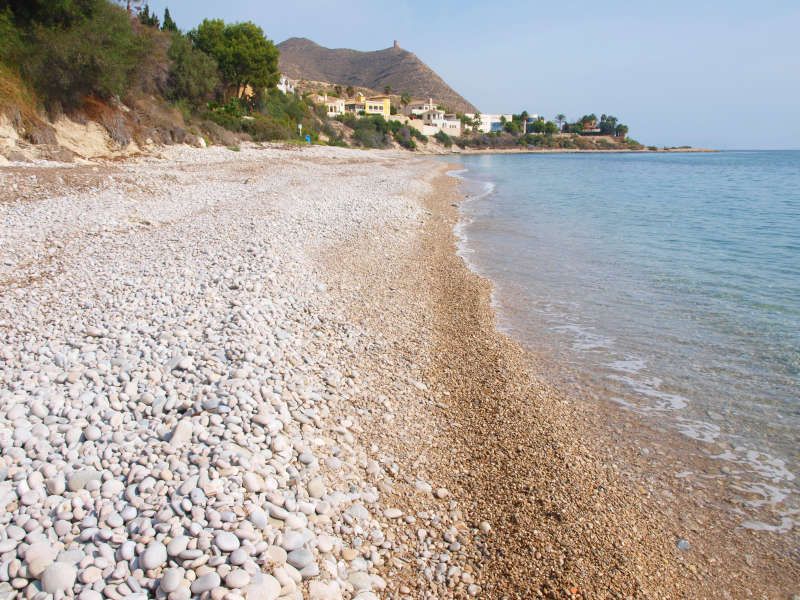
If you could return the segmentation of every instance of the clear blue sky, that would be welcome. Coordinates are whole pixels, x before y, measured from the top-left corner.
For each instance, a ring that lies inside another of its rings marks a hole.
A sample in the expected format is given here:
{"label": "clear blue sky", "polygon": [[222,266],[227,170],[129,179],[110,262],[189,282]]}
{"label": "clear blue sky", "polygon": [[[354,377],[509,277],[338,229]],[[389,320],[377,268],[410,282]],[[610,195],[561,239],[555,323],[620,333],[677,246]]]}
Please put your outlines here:
{"label": "clear blue sky", "polygon": [[166,4],[182,29],[191,29],[204,18],[222,18],[228,21],[254,20],[277,43],[289,37],[307,37],[325,46],[372,50],[388,47],[395,38],[439,73],[449,84],[485,112],[518,112],[524,109],[551,118],[560,111],[572,119],[589,112],[613,114],[629,125],[633,137],[646,144],[668,145],[687,144],[719,148],[800,148],[800,0],[628,0],[539,2],[510,0],[487,2],[444,0],[354,0],[343,3],[315,0],[273,2],[254,0],[152,0],[149,5],[161,14]]}

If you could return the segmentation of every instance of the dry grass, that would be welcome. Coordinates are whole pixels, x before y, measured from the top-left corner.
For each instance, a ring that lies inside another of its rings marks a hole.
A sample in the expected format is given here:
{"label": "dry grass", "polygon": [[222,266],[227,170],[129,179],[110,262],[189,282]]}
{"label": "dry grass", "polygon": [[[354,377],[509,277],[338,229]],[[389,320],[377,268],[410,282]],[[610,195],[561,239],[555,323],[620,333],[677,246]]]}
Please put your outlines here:
{"label": "dry grass", "polygon": [[20,135],[28,141],[34,144],[53,145],[57,143],[54,128],[41,117],[38,110],[39,102],[34,92],[21,78],[17,72],[0,63],[0,114],[6,115]]}
{"label": "dry grass", "polygon": [[27,137],[33,136],[37,137],[41,130],[47,129],[48,125],[39,115],[37,108],[38,104],[36,96],[30,87],[26,85],[15,71],[0,63],[0,114],[5,114],[12,122],[17,129]]}

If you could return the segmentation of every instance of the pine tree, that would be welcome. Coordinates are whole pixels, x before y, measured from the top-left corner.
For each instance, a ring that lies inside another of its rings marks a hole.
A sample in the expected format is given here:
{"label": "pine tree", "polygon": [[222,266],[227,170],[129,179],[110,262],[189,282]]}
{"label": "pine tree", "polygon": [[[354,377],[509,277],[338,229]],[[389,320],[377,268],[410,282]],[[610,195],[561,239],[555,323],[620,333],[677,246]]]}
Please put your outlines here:
{"label": "pine tree", "polygon": [[154,13],[150,14],[149,5],[145,4],[142,10],[140,10],[138,17],[140,22],[146,26],[158,28],[160,24],[157,15]]}
{"label": "pine tree", "polygon": [[178,32],[179,30],[177,25],[171,16],[169,9],[165,8],[162,27],[162,31]]}

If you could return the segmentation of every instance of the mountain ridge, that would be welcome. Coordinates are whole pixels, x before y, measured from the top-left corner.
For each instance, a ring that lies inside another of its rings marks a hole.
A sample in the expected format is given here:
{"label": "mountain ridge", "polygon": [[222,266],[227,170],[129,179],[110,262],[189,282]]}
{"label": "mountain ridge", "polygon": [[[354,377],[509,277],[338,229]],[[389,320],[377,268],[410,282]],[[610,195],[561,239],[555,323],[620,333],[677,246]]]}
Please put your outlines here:
{"label": "mountain ridge", "polygon": [[398,46],[372,51],[361,51],[344,48],[326,48],[307,38],[294,37],[277,44],[280,51],[279,67],[282,73],[293,79],[318,81],[383,90],[388,84],[396,94],[407,93],[419,99],[432,98],[452,110],[460,112],[477,112],[476,107],[445,82],[438,74],[413,53]]}

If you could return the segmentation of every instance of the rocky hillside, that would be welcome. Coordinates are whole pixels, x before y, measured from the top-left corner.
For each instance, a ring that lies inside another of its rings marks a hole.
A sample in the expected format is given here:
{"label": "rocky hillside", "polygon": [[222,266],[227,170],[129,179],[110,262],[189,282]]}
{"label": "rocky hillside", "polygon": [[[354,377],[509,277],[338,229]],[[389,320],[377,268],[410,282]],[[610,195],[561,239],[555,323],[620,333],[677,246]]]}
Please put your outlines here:
{"label": "rocky hillside", "polygon": [[306,38],[291,38],[279,44],[281,71],[293,79],[321,81],[381,90],[389,85],[395,93],[408,93],[416,98],[432,97],[452,110],[463,112],[476,112],[476,107],[459,94],[414,54],[398,47],[369,52],[364,52],[348,49],[331,49],[323,47]]}

